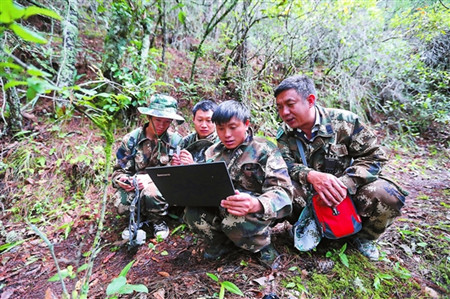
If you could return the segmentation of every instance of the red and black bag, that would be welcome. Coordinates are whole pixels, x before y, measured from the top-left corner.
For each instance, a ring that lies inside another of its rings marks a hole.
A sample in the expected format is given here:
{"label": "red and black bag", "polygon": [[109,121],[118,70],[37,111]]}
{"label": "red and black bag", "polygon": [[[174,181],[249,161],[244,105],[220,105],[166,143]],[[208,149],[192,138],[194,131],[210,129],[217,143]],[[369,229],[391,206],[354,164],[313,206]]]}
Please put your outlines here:
{"label": "red and black bag", "polygon": [[337,207],[330,207],[325,204],[318,194],[314,194],[312,198],[312,210],[319,229],[324,237],[331,239],[338,239],[352,235],[360,231],[362,227],[361,219],[357,212],[352,200],[348,195]]}

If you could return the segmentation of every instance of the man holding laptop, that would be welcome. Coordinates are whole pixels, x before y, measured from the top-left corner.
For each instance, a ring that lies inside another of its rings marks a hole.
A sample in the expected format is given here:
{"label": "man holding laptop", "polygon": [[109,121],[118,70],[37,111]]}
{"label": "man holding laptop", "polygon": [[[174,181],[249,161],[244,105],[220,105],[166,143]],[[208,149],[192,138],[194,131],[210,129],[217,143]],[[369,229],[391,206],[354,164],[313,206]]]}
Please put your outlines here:
{"label": "man holding laptop", "polygon": [[271,242],[271,225],[278,219],[285,217],[291,213],[293,189],[286,165],[276,145],[261,137],[255,137],[249,127],[250,112],[246,106],[236,101],[225,101],[218,106],[212,117],[212,121],[216,124],[217,134],[221,142],[209,147],[205,153],[206,162],[225,161],[236,191],[235,194],[223,199],[219,207],[200,207],[186,206],[184,219],[192,229],[205,235],[209,241],[209,246],[205,249],[204,257],[210,259],[216,259],[230,251],[236,246],[255,253],[259,252],[261,262],[276,267],[274,262],[278,254]]}

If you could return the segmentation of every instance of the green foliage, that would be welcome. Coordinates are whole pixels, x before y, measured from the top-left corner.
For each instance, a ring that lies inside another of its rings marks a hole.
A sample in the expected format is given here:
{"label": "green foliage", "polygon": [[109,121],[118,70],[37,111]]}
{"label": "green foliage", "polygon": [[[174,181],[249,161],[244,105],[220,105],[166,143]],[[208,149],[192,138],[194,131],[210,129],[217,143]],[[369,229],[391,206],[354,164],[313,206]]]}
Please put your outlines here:
{"label": "green foliage", "polygon": [[127,283],[126,275],[128,273],[135,261],[133,260],[125,266],[117,278],[116,278],[107,286],[106,295],[108,295],[108,298],[118,298],[117,294],[118,295],[131,294],[134,292],[144,293],[148,293],[147,287],[141,284],[135,285]]}
{"label": "green foliage", "polygon": [[21,19],[26,19],[31,16],[36,15],[41,15],[56,19],[61,21],[61,17],[58,14],[51,10],[35,6],[30,6],[25,8],[14,3],[13,4],[13,0],[2,0],[2,9],[0,12],[0,30],[2,31],[6,28],[10,29],[18,36],[22,38],[27,41],[42,44],[47,43],[46,39],[42,37],[34,31],[17,23]]}
{"label": "green foliage", "polygon": [[338,264],[331,270],[331,273],[324,274],[313,272],[306,278],[295,276],[290,277],[283,281],[286,288],[297,290],[299,292],[311,295],[318,298],[331,298],[339,294],[345,294],[345,297],[354,298],[383,298],[388,294],[396,294],[400,297],[411,297],[412,294],[420,294],[420,286],[416,281],[410,279],[411,274],[397,264],[397,265],[376,266],[360,255],[352,253],[348,255],[349,263],[349,267]]}
{"label": "green foliage", "polygon": [[[51,75],[31,65],[27,65],[12,55],[12,52],[7,43],[1,46],[0,57],[1,61],[0,66],[0,77],[7,79],[3,87],[6,90],[20,86],[26,86],[26,96],[29,100],[34,98],[39,94],[48,93],[59,89],[50,81]],[[28,42],[40,44],[44,44],[48,41],[38,33],[19,23],[21,20],[25,20],[31,16],[36,15],[40,15],[52,18],[58,20],[62,20],[58,14],[51,10],[35,6],[22,7],[11,0],[6,0],[2,2],[2,9],[0,12],[0,39],[6,34],[8,34],[7,29],[11,31],[17,36]]]}
{"label": "green foliage", "polygon": [[328,251],[326,254],[326,257],[330,258],[330,257],[334,260],[336,260],[338,257],[344,266],[349,267],[349,263],[347,255],[346,256],[345,252],[347,248],[347,243],[345,243],[339,250],[333,249],[333,252]]}
{"label": "green foliage", "polygon": [[206,273],[206,275],[218,284],[219,284],[220,288],[219,295],[219,299],[223,299],[225,295],[225,290],[227,290],[232,293],[240,296],[244,296],[244,295],[240,289],[233,283],[229,281],[221,281],[217,275],[210,273]]}

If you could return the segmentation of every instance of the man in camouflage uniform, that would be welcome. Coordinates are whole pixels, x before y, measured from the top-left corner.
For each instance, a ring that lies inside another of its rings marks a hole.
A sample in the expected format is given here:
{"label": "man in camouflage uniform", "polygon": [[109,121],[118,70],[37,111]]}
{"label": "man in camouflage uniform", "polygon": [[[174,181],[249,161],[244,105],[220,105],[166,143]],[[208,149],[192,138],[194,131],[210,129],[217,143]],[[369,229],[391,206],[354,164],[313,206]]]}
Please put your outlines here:
{"label": "man in camouflage uniform", "polygon": [[151,219],[153,223],[154,233],[162,238],[166,238],[169,234],[169,230],[162,217],[167,214],[168,205],[148,175],[145,171],[145,167],[165,166],[170,164],[174,151],[181,139],[180,135],[176,133],[171,133],[167,131],[174,119],[180,122],[184,121],[183,117],[177,114],[177,103],[174,98],[166,95],[153,95],[151,99],[148,107],[139,107],[137,111],[148,116],[148,122],[142,126],[125,135],[119,148],[116,154],[117,160],[112,177],[113,188],[117,188],[114,198],[114,204],[118,209],[119,214],[124,214],[129,212],[130,205],[135,197],[135,185],[140,190],[139,194],[140,198],[141,213]]}
{"label": "man in camouflage uniform", "polygon": [[277,265],[273,263],[278,254],[271,243],[271,225],[278,219],[285,217],[290,214],[292,205],[292,187],[286,165],[276,145],[261,137],[254,137],[249,127],[249,110],[241,103],[234,101],[225,101],[219,105],[213,115],[212,120],[216,125],[216,130],[221,142],[210,147],[206,152],[206,162],[225,161],[237,193],[223,200],[219,208],[208,208],[186,207],[185,212],[185,220],[191,228],[204,234],[210,242],[204,253],[204,257],[210,259],[216,259],[232,249],[232,244],[244,249],[255,253],[260,251],[260,260],[266,264]]}
{"label": "man in camouflage uniform", "polygon": [[[330,207],[338,205],[349,192],[362,219],[363,228],[353,239],[356,246],[365,256],[372,260],[378,260],[379,254],[374,240],[378,238],[401,212],[407,193],[387,179],[381,175],[381,170],[383,165],[387,160],[386,154],[377,142],[376,137],[369,127],[362,123],[359,117],[351,112],[338,109],[325,108],[316,104],[316,93],[313,81],[305,76],[294,76],[286,79],[275,89],[276,105],[278,112],[284,123],[280,128],[277,135],[278,146],[287,164],[294,187],[294,216],[298,218],[299,212],[305,205],[304,200],[310,197],[312,191],[317,192],[323,201]],[[299,150],[300,145],[304,152],[304,163]]]}
{"label": "man in camouflage uniform", "polygon": [[195,105],[192,110],[195,132],[192,133],[184,137],[180,143],[180,148],[182,149],[179,155],[175,153],[172,161],[172,165],[199,163],[205,162],[205,156],[204,154],[207,148],[219,140],[215,131],[215,126],[211,119],[214,112],[217,106],[217,104],[210,100],[202,100]]}

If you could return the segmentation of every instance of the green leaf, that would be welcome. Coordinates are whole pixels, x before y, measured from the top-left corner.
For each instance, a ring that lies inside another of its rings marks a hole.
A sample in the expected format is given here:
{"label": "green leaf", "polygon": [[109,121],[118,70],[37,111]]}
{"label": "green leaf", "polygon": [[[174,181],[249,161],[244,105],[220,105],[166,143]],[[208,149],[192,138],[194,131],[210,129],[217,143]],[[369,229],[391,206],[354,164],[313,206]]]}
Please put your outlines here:
{"label": "green leaf", "polygon": [[35,6],[30,6],[26,8],[25,9],[23,17],[25,19],[33,15],[37,15],[37,14],[53,18],[58,20],[62,20],[62,17],[60,16],[55,12],[49,9],[42,8]]}
{"label": "green leaf", "polygon": [[349,266],[349,262],[346,254],[339,254],[340,259],[343,264],[348,268]]}
{"label": "green leaf", "polygon": [[377,276],[374,280],[373,287],[374,285],[375,290],[378,290],[380,287],[380,280]]}
{"label": "green leaf", "polygon": [[19,81],[13,80],[11,81],[10,81],[4,85],[4,89],[6,90],[13,87],[21,85],[27,85],[29,84],[25,81]]}
{"label": "green leaf", "polygon": [[[13,20],[13,21],[18,19],[22,18],[24,14],[25,8],[14,3],[11,7],[9,11],[11,16]],[[12,1],[7,1],[10,2],[14,2]]]}
{"label": "green leaf", "polygon": [[210,273],[207,273],[205,274],[213,280],[217,282],[219,281],[218,277],[214,274]]}
{"label": "green leaf", "polygon": [[48,41],[37,33],[27,28],[15,23],[9,25],[9,29],[13,30],[14,33],[23,39],[27,41],[34,42],[40,44],[44,44]]}
{"label": "green leaf", "polygon": [[27,70],[27,73],[33,76],[42,77],[51,77],[51,74],[48,73],[40,70],[33,67]]}
{"label": "green leaf", "polygon": [[59,275],[60,275],[62,279],[64,279],[70,275],[69,271],[67,268],[62,270],[58,273],[60,274],[56,273],[56,274],[47,280],[50,282],[58,281],[60,280]]}
{"label": "green leaf", "polygon": [[226,281],[222,282],[222,284],[227,290],[235,294],[242,296],[244,295],[240,289],[233,283],[229,281]]}
{"label": "green leaf", "polygon": [[0,246],[0,252],[4,253],[17,246],[23,243],[26,240],[19,240],[21,241],[12,242],[1,245]]}
{"label": "green leaf", "polygon": [[181,10],[178,14],[178,20],[179,20],[181,24],[185,24],[186,16],[186,14],[182,11]]}
{"label": "green leaf", "polygon": [[35,89],[31,88],[28,88],[26,94],[27,99],[31,100],[32,99],[36,96],[37,93]]}
{"label": "green leaf", "polygon": [[148,291],[147,287],[141,284],[137,285],[127,284],[120,288],[119,293],[120,294],[130,294],[134,292],[135,291],[137,292],[148,293]]}
{"label": "green leaf", "polygon": [[24,69],[19,65],[14,63],[8,62],[0,62],[0,68],[8,68],[13,69],[20,70]]}
{"label": "green leaf", "polygon": [[89,264],[86,263],[84,264],[77,269],[77,273],[78,273],[87,269],[89,265]]}
{"label": "green leaf", "polygon": [[107,295],[110,295],[117,294],[122,287],[126,284],[126,279],[124,276],[120,276],[116,278],[108,285],[106,292]]}
{"label": "green leaf", "polygon": [[297,285],[293,282],[291,282],[287,284],[286,287],[286,288],[290,289],[288,288],[293,288]]}
{"label": "green leaf", "polygon": [[127,264],[120,273],[119,276],[124,277],[125,277],[133,265],[135,261],[136,260],[133,260]]}

